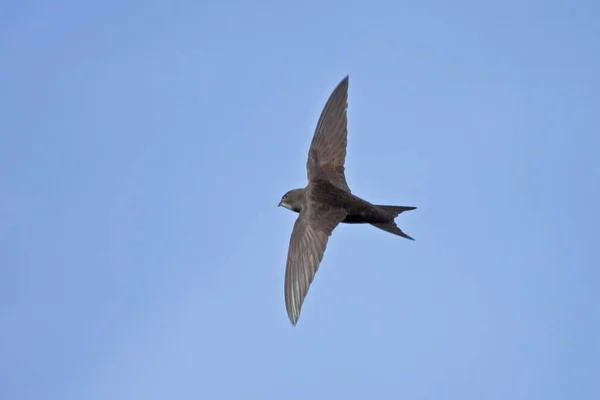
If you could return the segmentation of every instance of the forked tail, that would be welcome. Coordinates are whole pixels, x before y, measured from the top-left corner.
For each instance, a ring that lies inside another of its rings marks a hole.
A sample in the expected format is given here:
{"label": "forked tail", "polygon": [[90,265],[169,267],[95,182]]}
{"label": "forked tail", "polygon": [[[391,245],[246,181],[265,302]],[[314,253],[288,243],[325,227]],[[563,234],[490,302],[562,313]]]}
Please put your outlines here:
{"label": "forked tail", "polygon": [[416,207],[402,206],[377,205],[377,207],[382,209],[392,216],[394,218],[398,216],[400,214],[405,211],[408,211],[416,209]]}
{"label": "forked tail", "polygon": [[377,205],[377,207],[382,209],[389,214],[391,218],[389,221],[381,223],[371,223],[371,225],[388,232],[405,238],[410,240],[414,240],[413,238],[403,232],[396,224],[394,220],[398,215],[405,211],[415,210],[417,207],[399,206]]}

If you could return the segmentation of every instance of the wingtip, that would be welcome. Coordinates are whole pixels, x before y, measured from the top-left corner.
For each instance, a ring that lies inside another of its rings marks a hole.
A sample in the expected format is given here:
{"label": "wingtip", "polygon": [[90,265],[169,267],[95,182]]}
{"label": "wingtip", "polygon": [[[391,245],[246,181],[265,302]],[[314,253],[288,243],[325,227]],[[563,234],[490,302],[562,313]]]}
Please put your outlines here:
{"label": "wingtip", "polygon": [[292,326],[296,326],[300,316],[300,311],[299,309],[297,310],[289,304],[286,299],[286,309],[288,318]]}

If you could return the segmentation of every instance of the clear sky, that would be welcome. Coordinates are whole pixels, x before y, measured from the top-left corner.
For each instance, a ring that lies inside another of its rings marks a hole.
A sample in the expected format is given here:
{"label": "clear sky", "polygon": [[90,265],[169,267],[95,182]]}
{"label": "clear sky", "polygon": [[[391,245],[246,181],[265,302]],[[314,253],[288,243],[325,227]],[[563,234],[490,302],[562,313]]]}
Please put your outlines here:
{"label": "clear sky", "polygon": [[[0,3],[0,398],[4,400],[259,399],[545,399],[600,400],[600,64],[600,3],[593,1],[372,1],[102,1],[7,1]],[[289,238],[296,214],[276,206],[285,191],[306,185],[306,155],[318,116],[332,89],[350,73],[347,178],[355,194],[375,203],[418,206],[396,220],[415,243],[367,226],[342,225],[335,230],[296,327],[289,323],[283,300],[283,278]]]}

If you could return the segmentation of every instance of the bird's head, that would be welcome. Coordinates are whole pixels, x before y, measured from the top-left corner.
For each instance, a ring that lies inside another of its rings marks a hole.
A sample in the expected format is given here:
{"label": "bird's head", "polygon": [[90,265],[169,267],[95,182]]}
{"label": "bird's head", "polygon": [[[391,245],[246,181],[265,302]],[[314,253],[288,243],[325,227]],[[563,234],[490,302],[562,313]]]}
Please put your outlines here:
{"label": "bird's head", "polygon": [[304,197],[305,189],[296,189],[288,191],[286,194],[285,193],[280,201],[278,206],[282,206],[290,210],[298,213],[301,211],[303,202],[304,202]]}

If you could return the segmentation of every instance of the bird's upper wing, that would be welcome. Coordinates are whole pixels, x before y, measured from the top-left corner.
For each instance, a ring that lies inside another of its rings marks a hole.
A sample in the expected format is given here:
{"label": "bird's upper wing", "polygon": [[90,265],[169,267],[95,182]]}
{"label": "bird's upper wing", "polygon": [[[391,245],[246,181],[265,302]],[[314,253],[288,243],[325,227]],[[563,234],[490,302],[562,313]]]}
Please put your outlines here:
{"label": "bird's upper wing", "polygon": [[307,166],[308,180],[317,179],[326,179],[339,188],[350,192],[345,176],[345,170],[344,166],[346,154],[347,140],[347,96],[349,79],[347,75],[338,85],[330,96],[320,116],[309,151]]}
{"label": "bird's upper wing", "polygon": [[346,212],[342,209],[320,209],[313,207],[307,207],[302,209],[294,225],[289,246],[285,277],[285,300],[288,316],[294,326],[297,322],[303,302],[322,259],[329,237],[334,229],[346,216]]}

